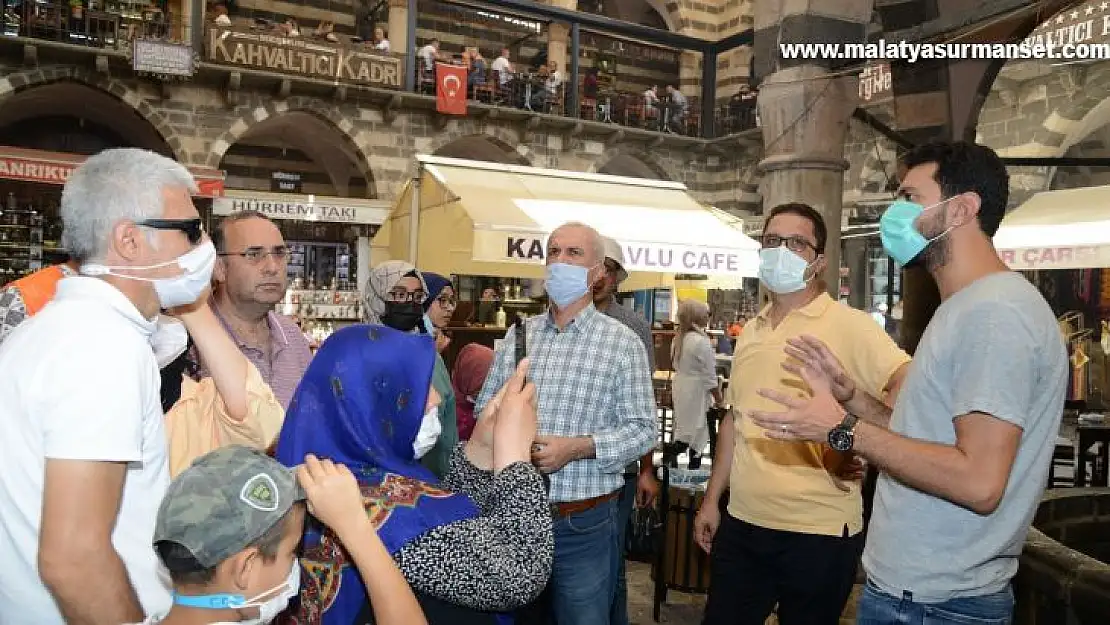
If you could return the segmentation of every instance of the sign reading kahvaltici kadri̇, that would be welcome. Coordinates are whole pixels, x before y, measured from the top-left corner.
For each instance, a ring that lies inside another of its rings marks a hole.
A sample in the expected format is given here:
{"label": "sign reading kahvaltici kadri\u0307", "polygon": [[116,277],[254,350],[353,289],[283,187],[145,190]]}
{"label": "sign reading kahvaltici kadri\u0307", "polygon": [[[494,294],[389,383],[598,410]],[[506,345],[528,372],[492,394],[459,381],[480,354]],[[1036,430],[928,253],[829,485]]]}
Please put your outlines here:
{"label": "sign reading kahvaltici kadri\u0307", "polygon": [[397,57],[360,51],[337,45],[330,45],[274,35],[213,28],[208,31],[206,59],[221,64],[260,69],[284,74],[386,88],[401,89],[403,75],[401,59]]}

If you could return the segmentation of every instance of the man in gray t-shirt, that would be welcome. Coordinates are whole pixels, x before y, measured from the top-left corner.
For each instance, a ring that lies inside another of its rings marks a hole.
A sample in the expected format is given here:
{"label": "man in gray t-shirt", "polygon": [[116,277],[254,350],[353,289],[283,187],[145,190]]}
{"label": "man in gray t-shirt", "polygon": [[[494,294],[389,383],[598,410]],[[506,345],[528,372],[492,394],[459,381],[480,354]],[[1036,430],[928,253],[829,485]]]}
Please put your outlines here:
{"label": "man in gray t-shirt", "polygon": [[863,561],[868,580],[857,609],[857,625],[984,622],[1005,625],[1012,621],[1013,597],[1010,585],[1024,541],[1045,485],[1062,414],[1069,372],[1067,353],[1053,312],[1038,291],[1001,261],[991,240],[1004,216],[1009,182],[1003,163],[989,147],[962,142],[921,146],[906,154],[899,198],[884,214],[879,224],[884,249],[898,264],[924,267],[937,282],[942,302],[926,329],[906,379],[893,401],[894,409],[860,391],[825,346],[812,337],[800,337],[786,350],[800,360],[799,369],[811,390],[809,399],[764,392],[789,409],[783,413],[757,412],[750,416],[772,439],[825,441],[837,452],[855,451],[881,470]]}
{"label": "man in gray t-shirt", "polygon": [[898,597],[911,590],[915,602],[940,603],[959,597],[986,595],[1004,591],[1016,571],[1019,556],[1035,510],[1045,488],[1049,465],[1059,429],[1068,378],[1067,355],[1055,316],[1036,288],[1020,274],[1002,271],[979,279],[944,302],[937,310],[920,343],[890,420],[890,430],[902,436],[956,446],[958,422],[953,416],[980,412],[1021,429],[1020,440],[1001,499],[994,510],[983,515],[907,485],[885,472],[880,476],[863,561],[869,580],[883,592]]}

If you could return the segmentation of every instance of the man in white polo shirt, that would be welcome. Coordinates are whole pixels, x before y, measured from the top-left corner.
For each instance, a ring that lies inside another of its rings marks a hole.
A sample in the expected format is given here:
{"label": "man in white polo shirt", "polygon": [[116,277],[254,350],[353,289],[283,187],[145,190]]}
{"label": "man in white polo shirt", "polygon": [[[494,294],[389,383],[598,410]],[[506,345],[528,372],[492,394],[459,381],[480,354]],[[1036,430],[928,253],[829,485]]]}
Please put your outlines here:
{"label": "man in white polo shirt", "polygon": [[107,624],[142,621],[148,613],[167,611],[171,597],[151,543],[157,510],[169,481],[166,442],[159,393],[159,372],[150,341],[159,311],[194,303],[208,285],[215,260],[215,250],[205,236],[190,194],[197,188],[184,166],[156,154],[138,149],[114,149],[93,156],[71,174],[62,195],[63,244],[79,264],[81,275],[62,279],[53,300],[40,313],[17,328],[0,347],[0,547],[0,614],[5,625],[72,623]]}

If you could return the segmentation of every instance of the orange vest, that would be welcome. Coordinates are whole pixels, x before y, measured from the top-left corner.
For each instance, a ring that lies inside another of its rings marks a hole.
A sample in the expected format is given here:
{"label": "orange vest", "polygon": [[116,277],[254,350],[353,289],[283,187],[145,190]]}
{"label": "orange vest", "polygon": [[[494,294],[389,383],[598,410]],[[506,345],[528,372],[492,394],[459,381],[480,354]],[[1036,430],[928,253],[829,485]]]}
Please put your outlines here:
{"label": "orange vest", "polygon": [[36,314],[54,297],[58,282],[65,276],[61,265],[54,265],[40,270],[13,282],[7,286],[18,290],[24,303],[28,317]]}

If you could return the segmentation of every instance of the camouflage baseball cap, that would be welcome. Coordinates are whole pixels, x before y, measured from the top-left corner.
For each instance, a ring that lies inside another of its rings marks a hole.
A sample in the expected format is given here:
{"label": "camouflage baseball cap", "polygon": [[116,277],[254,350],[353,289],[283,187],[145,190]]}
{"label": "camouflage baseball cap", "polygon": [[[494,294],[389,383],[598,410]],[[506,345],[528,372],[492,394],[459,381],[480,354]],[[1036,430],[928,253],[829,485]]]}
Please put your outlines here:
{"label": "camouflage baseball cap", "polygon": [[153,542],[171,541],[185,547],[202,567],[211,568],[250,545],[281,520],[296,502],[306,499],[293,471],[257,450],[238,445],[221,448],[202,456],[172,481],[159,508]]}

